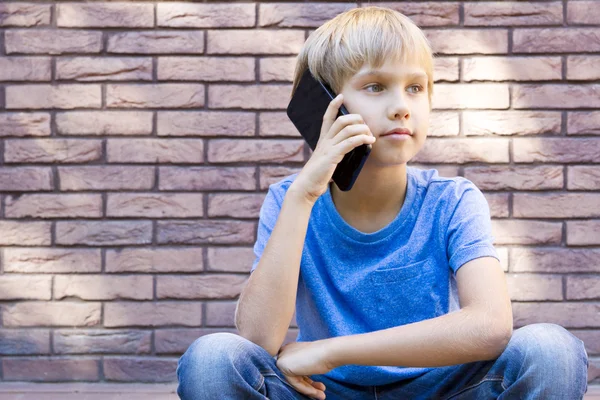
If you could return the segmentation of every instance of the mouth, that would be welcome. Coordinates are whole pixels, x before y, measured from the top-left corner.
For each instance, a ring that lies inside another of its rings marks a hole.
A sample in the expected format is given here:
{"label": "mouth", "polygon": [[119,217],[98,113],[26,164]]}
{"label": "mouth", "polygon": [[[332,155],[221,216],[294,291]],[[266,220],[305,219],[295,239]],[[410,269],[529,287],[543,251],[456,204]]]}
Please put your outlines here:
{"label": "mouth", "polygon": [[410,130],[403,128],[399,129],[395,129],[391,131],[385,133],[381,135],[381,137],[393,135],[405,135],[412,136],[412,134]]}

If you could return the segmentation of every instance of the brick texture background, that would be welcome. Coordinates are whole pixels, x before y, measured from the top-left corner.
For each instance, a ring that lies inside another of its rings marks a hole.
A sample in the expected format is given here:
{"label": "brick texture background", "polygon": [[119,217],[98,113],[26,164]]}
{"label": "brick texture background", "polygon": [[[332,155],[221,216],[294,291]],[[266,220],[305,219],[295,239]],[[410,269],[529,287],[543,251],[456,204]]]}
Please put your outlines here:
{"label": "brick texture background", "polygon": [[[174,381],[177,358],[196,337],[214,331],[233,331],[233,309],[252,262],[258,212],[269,184],[300,169],[310,153],[284,112],[289,97],[295,57],[309,33],[326,20],[347,9],[368,3],[332,2],[219,2],[6,0],[0,3],[0,336],[0,379],[7,381],[78,381],[155,382]],[[430,138],[413,165],[438,168],[444,176],[466,176],[482,189],[490,202],[497,248],[502,257],[513,303],[516,327],[535,322],[557,322],[585,341],[590,358],[589,382],[600,380],[600,3],[596,0],[556,1],[412,1],[375,4],[393,7],[413,18],[426,32],[436,53],[436,84]],[[293,323],[288,340],[296,334]]]}

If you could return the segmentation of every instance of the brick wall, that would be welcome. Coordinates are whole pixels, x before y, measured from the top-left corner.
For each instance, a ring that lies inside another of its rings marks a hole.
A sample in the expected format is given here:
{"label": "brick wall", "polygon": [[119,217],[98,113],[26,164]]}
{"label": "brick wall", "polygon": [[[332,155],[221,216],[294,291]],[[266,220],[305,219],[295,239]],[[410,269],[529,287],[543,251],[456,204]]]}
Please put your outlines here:
{"label": "brick wall", "polygon": [[[269,184],[300,169],[310,153],[285,115],[296,54],[312,28],[358,3],[117,2],[5,1],[0,4],[0,306],[0,378],[7,381],[173,381],[177,358],[199,334],[233,329],[233,309],[252,261],[258,211]],[[443,1],[382,3],[410,15],[425,31],[437,53],[434,109],[429,140],[414,165],[437,167],[445,175],[463,175],[483,189],[491,206],[497,248],[502,256],[514,305],[515,327],[537,322],[560,323],[586,342],[590,358],[590,382],[600,377],[600,165],[600,1],[513,2]]]}

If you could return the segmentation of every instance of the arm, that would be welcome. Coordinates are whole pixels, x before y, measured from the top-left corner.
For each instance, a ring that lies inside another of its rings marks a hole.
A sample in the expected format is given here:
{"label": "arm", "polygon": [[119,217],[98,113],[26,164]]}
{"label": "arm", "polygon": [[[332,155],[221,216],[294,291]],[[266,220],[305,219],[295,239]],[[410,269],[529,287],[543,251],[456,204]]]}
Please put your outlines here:
{"label": "arm", "polygon": [[459,311],[428,320],[369,333],[325,339],[328,350],[329,365],[333,368],[347,364],[416,367],[435,367],[452,365],[497,358],[507,345],[512,333],[512,310],[504,273],[498,261],[491,257],[482,257],[468,262],[459,269],[456,276],[461,306]]}
{"label": "arm", "polygon": [[263,347],[273,356],[277,353],[283,342],[294,312],[301,257],[310,214],[312,210],[313,203],[306,201],[304,197],[297,194],[292,185],[285,196],[278,218],[258,265],[250,277],[240,296],[236,309],[235,316],[236,325],[241,336]]}

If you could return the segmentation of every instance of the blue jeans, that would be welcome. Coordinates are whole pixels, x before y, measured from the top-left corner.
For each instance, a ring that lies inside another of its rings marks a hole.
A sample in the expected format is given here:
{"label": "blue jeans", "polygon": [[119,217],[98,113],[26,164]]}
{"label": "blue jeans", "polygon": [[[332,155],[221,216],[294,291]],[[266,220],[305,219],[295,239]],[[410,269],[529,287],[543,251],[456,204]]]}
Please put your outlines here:
{"label": "blue jeans", "polygon": [[[582,399],[587,389],[587,370],[589,363],[583,342],[559,325],[542,323],[528,325],[515,330],[509,343],[504,351],[497,359],[435,368],[418,377],[382,386],[360,386],[334,381],[322,375],[312,375],[311,379],[322,382],[326,385],[326,396],[328,400],[397,399],[432,399],[455,400],[516,399],[573,400]],[[276,360],[263,348],[237,335],[229,333],[215,333],[198,338],[187,350],[180,359],[177,369],[179,383],[177,392],[182,400],[245,399],[268,399],[277,400],[310,399],[290,386],[276,366]]]}

